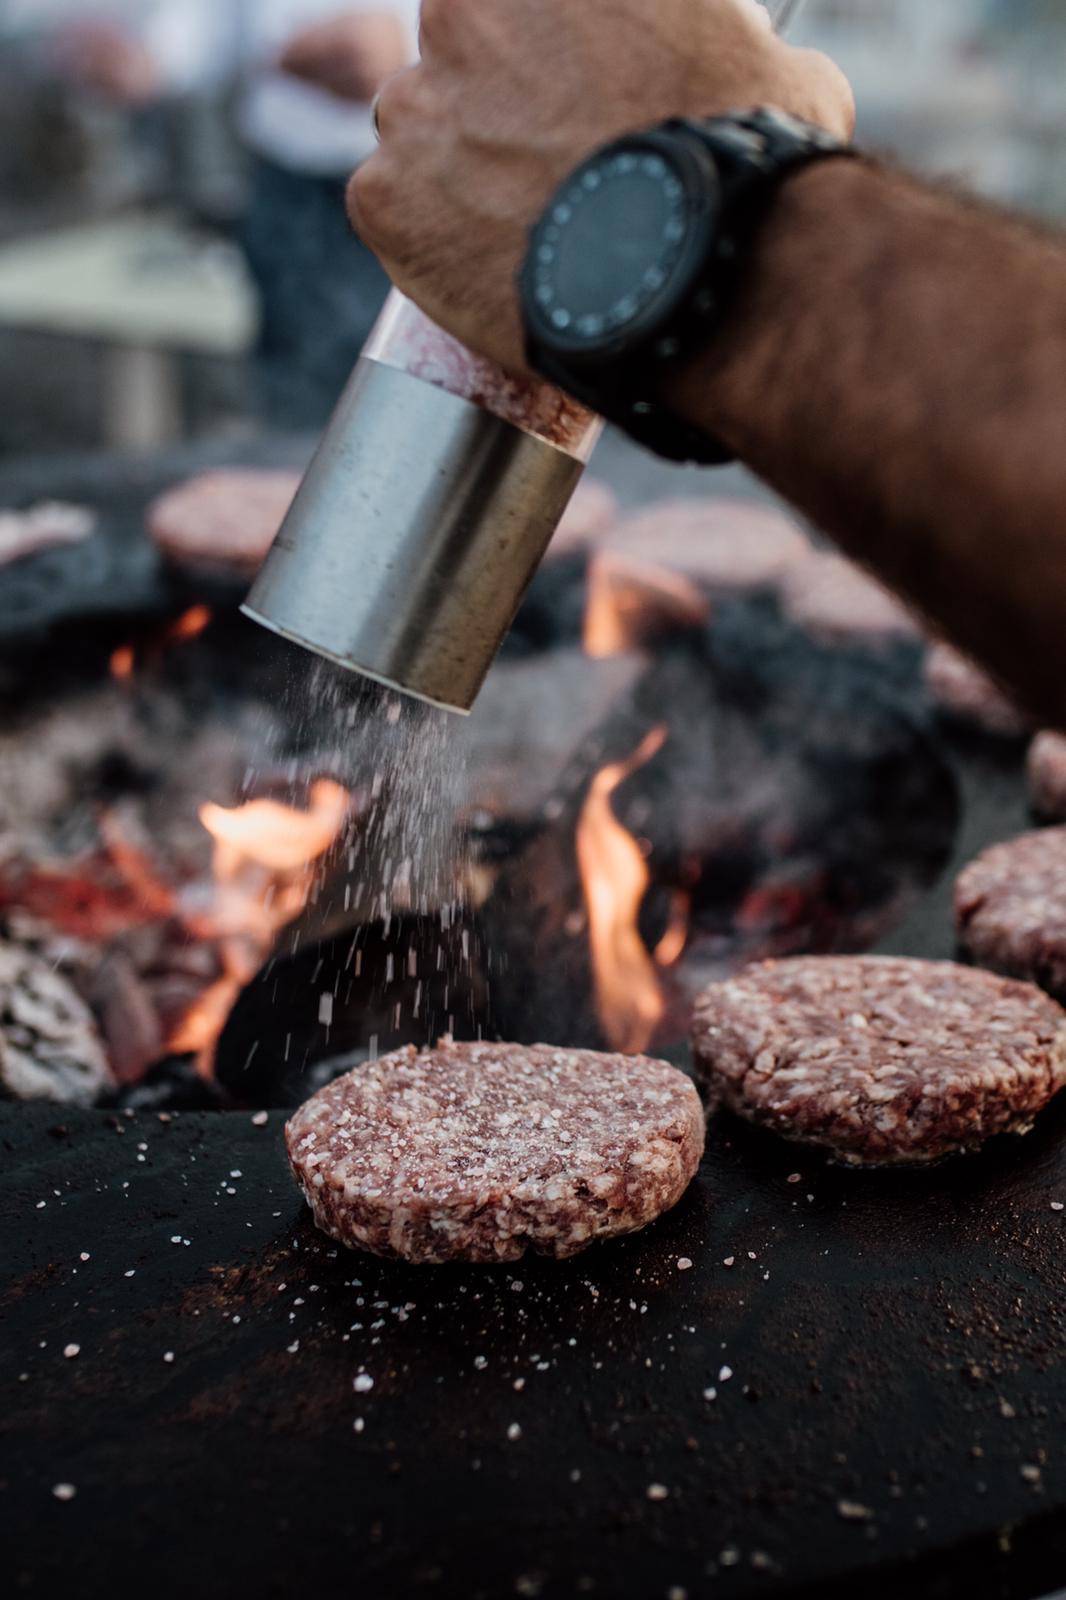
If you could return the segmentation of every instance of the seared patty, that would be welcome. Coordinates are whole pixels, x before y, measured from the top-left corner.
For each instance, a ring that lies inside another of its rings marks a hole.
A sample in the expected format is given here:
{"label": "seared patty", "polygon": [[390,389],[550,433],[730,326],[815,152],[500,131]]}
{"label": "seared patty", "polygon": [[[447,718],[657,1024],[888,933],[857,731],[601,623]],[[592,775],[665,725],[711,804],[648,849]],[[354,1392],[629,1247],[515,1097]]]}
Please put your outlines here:
{"label": "seared patty", "polygon": [[177,565],[219,571],[235,571],[252,577],[264,560],[301,482],[298,472],[251,469],[210,471],[176,486],[153,501],[147,512],[148,531],[163,554]]}
{"label": "seared patty", "polygon": [[961,948],[980,966],[1037,983],[1058,1000],[1066,1000],[1066,827],[1034,831],[984,851],[958,878],[955,895],[956,927]]}
{"label": "seared patty", "polygon": [[1066,1012],[1033,987],[953,964],[873,957],[806,957],[755,966],[732,980],[711,985],[698,1000],[692,1041],[698,1068],[710,1091],[738,1114],[785,1137],[818,1145],[848,1164],[920,1163],[977,1146],[993,1134],[1023,1131],[1066,1081]]}
{"label": "seared patty", "polygon": [[457,1044],[445,1039],[434,1049],[407,1048],[355,1070],[316,1093],[290,1120],[285,1133],[290,1162],[320,1228],[348,1246],[417,1263],[517,1261],[529,1248],[560,1258],[576,1254],[596,1239],[631,1232],[649,1223],[680,1200],[698,1166],[704,1143],[704,1117],[699,1095],[685,1074],[662,1062],[553,1047],[481,1043]]}

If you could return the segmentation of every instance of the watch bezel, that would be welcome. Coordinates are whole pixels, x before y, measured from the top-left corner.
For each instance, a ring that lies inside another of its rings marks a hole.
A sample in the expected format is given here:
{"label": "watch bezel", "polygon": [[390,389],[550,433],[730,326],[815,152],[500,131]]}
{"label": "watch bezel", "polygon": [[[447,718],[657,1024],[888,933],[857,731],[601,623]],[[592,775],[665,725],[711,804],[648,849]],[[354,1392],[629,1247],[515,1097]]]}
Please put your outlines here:
{"label": "watch bezel", "polygon": [[[599,370],[605,362],[619,361],[636,352],[646,350],[673,311],[691,303],[705,277],[708,255],[712,247],[722,204],[718,171],[711,150],[681,124],[628,135],[603,147],[586,159],[556,191],[533,230],[519,282],[528,334],[543,348],[555,353],[575,369],[586,365]],[[669,165],[683,185],[686,232],[667,280],[630,322],[594,341],[557,328],[537,299],[537,248],[543,242],[554,210],[587,173],[622,154],[657,155]],[[713,291],[708,287],[708,311],[713,310]]]}

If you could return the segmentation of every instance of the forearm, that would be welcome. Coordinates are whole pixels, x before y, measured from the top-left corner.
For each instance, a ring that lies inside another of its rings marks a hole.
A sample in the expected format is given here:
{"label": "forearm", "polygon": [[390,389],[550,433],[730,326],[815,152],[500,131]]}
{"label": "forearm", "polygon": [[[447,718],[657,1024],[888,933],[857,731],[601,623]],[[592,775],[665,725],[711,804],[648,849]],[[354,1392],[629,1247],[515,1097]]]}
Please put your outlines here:
{"label": "forearm", "polygon": [[672,399],[687,417],[723,437],[757,473],[924,610],[935,623],[999,674],[1044,718],[1066,724],[1066,246],[1001,215],[865,164],[839,161],[816,166],[788,182],[762,232],[728,333],[678,381]]}

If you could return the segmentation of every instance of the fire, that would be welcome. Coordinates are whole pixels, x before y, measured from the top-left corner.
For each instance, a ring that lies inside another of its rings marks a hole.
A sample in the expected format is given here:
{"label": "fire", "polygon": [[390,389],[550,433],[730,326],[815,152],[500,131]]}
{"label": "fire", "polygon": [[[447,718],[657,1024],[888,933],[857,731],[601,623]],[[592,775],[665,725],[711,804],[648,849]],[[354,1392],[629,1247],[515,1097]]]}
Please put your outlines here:
{"label": "fire", "polygon": [[[169,644],[191,640],[203,633],[212,620],[212,611],[204,605],[194,605],[168,626],[149,651],[158,654]],[[124,645],[115,649],[110,658],[110,674],[118,681],[127,681],[131,679],[138,664],[138,656],[134,645]]]}
{"label": "fire", "polygon": [[230,809],[209,802],[200,809],[200,820],[215,842],[213,858],[213,885],[205,906],[186,905],[186,919],[192,933],[216,941],[225,974],[201,996],[168,1043],[176,1053],[196,1052],[201,1072],[211,1073],[215,1045],[241,989],[251,980],[271,950],[276,933],[304,909],[313,890],[321,859],[339,837],[350,810],[350,792],[332,780],[322,779],[312,784],[307,811],[264,798]]}
{"label": "fire", "polygon": [[132,677],[135,661],[135,653],[132,646],[122,646],[115,649],[110,658],[110,670],[113,677],[119,681],[126,681]]}
{"label": "fire", "polygon": [[166,640],[175,642],[193,639],[203,633],[212,620],[212,611],[204,605],[194,605],[189,609],[168,628],[165,635]]}
{"label": "fire", "polygon": [[709,601],[688,578],[650,562],[609,550],[598,551],[589,565],[584,630],[584,649],[589,656],[599,660],[650,644],[657,638],[676,629],[703,625],[711,615]]}
{"label": "fire", "polygon": [[598,1016],[605,1035],[612,1047],[627,1053],[638,1053],[647,1047],[666,1009],[655,963],[639,933],[639,912],[651,878],[639,844],[615,817],[611,803],[615,790],[662,748],[669,734],[665,724],[651,731],[628,760],[604,767],[593,780],[577,826],[576,850],[588,911],[589,935]]}

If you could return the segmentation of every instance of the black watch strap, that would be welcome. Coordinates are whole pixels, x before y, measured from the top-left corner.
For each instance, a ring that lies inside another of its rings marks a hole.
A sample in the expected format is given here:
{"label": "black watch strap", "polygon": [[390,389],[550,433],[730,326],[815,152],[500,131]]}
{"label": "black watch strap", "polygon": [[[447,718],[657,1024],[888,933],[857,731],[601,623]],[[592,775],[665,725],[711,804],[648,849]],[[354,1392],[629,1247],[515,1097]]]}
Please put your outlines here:
{"label": "black watch strap", "polygon": [[760,110],[702,121],[674,119],[662,126],[662,132],[685,140],[697,139],[712,155],[720,187],[720,213],[705,277],[699,290],[641,350],[614,364],[606,363],[593,374],[573,370],[556,353],[531,337],[527,342],[527,357],[534,370],[622,429],[644,447],[669,460],[708,466],[725,464],[735,458],[720,442],[684,422],[659,397],[666,377],[681,356],[691,358],[723,326],[752,241],[783,181],[797,170],[819,160],[857,154],[821,129],[773,109]]}

